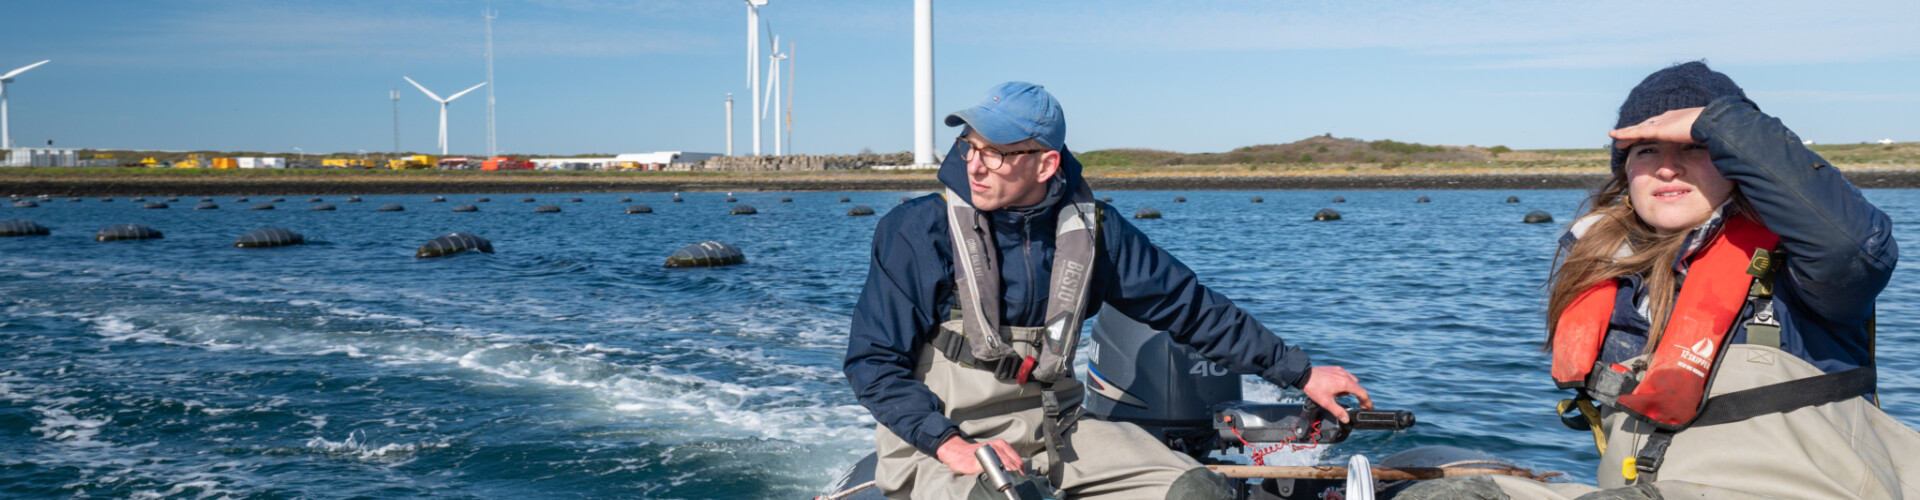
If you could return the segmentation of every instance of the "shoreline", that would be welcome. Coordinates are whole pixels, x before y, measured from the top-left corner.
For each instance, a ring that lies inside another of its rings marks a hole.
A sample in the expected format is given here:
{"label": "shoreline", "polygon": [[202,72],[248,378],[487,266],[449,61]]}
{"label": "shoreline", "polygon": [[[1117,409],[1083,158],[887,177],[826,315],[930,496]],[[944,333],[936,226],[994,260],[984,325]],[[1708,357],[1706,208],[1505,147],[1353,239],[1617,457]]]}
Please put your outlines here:
{"label": "shoreline", "polygon": [[[205,177],[194,178],[159,175],[27,176],[10,178],[0,171],[0,194],[63,197],[123,196],[198,196],[572,193],[637,192],[831,192],[852,191],[927,191],[941,189],[934,174],[749,176],[516,176],[506,177],[463,175],[297,175]],[[1087,178],[1096,191],[1183,190],[1270,191],[1281,190],[1461,190],[1491,189],[1532,190],[1592,189],[1605,180],[1605,171],[1574,171],[1538,172],[1412,172],[1385,174],[1257,174],[1188,172],[1161,174],[1118,174],[1088,173]],[[1920,189],[1920,169],[1894,168],[1846,168],[1846,178],[1862,189]]]}

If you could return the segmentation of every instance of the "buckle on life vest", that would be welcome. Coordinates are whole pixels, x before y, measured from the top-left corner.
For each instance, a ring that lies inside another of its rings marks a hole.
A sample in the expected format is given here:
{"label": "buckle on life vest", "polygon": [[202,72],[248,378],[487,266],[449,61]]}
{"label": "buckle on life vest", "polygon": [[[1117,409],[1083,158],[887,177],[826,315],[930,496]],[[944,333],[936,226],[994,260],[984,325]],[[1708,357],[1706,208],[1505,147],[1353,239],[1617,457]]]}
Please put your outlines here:
{"label": "buckle on life vest", "polygon": [[1036,358],[1029,356],[1023,358],[1019,364],[1015,377],[1017,385],[1023,385],[1027,383],[1036,364]]}

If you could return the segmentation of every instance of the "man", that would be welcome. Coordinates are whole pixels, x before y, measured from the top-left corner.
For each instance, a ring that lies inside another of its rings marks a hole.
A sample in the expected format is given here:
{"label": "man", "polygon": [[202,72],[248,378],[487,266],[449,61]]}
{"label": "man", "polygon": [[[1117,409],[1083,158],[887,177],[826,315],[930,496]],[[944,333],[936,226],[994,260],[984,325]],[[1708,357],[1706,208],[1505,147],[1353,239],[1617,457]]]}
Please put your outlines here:
{"label": "man", "polygon": [[1195,348],[1206,358],[1239,373],[1255,374],[1278,385],[1302,388],[1309,398],[1346,420],[1335,398],[1350,393],[1371,409],[1370,397],[1351,374],[1338,367],[1311,367],[1306,353],[1285,343],[1225,297],[1200,285],[1190,269],[1155,245],[1109,206],[1095,201],[1065,143],[1065,120],[1058,102],[1039,85],[1012,81],[995,87],[980,105],[947,116],[947,125],[966,126],[938,172],[947,192],[911,200],[890,212],[877,226],[868,278],[854,313],[844,371],[859,400],[878,420],[876,483],[892,498],[957,498],[980,493],[974,451],[990,445],[1008,469],[1043,477],[1070,498],[1226,498],[1223,480],[1188,457],[1170,450],[1135,425],[1074,418],[1082,392],[1071,363],[1083,320],[1104,303]]}

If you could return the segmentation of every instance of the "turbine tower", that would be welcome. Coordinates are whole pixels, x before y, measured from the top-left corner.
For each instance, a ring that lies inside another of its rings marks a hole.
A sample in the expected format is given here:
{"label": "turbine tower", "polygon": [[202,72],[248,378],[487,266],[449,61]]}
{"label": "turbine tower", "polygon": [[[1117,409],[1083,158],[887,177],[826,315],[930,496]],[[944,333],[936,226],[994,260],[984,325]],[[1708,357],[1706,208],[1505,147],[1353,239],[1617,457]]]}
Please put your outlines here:
{"label": "turbine tower", "polygon": [[31,69],[50,62],[50,60],[43,61],[13,70],[0,76],[0,149],[12,149],[13,145],[8,127],[7,109],[8,103],[6,89],[6,84],[12,82],[15,77]]}
{"label": "turbine tower", "polygon": [[783,121],[784,130],[782,133],[785,137],[786,145],[790,150],[794,144],[791,141],[793,97],[793,86],[794,62],[793,58],[794,50],[796,43],[790,40],[789,43],[789,49],[786,54],[788,75],[786,83],[787,85],[787,98]]}
{"label": "turbine tower", "polygon": [[726,156],[734,156],[734,151],[733,101],[732,93],[728,93],[725,103],[726,115]]}
{"label": "turbine tower", "polygon": [[768,106],[761,109],[761,114],[756,117],[764,118],[766,113],[770,111],[773,113],[773,122],[776,126],[776,132],[774,136],[774,155],[784,155],[781,128],[780,91],[780,62],[788,58],[787,54],[778,51],[778,35],[773,35],[773,52],[769,57],[770,72],[768,76],[767,99]]}
{"label": "turbine tower", "polygon": [[487,97],[487,144],[488,158],[492,158],[498,155],[496,142],[494,85],[493,56],[492,20],[498,18],[498,12],[489,9],[483,9],[483,17],[486,21]]}
{"label": "turbine tower", "polygon": [[403,76],[405,80],[440,104],[438,145],[441,150],[441,155],[445,157],[448,153],[447,118],[447,107],[450,102],[487,84],[483,82],[444,99],[407,77]]}
{"label": "turbine tower", "polygon": [[760,23],[758,8],[768,4],[768,0],[744,0],[748,8],[747,27],[747,80],[751,87],[750,95],[753,99],[751,117],[753,133],[753,155],[757,156],[761,154],[761,127],[759,110],[762,108],[758,68]]}
{"label": "turbine tower", "polygon": [[934,158],[933,45],[932,0],[915,0],[914,11],[914,164],[921,166],[930,166],[935,163]]}

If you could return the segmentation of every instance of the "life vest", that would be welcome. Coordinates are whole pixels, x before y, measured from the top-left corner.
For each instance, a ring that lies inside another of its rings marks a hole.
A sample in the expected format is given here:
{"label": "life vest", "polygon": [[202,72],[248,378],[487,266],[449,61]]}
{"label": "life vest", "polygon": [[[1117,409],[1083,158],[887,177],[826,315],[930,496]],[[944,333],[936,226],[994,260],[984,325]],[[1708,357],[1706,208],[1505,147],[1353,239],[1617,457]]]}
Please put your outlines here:
{"label": "life vest", "polygon": [[[1771,282],[1757,277],[1769,278],[1772,265],[1769,249],[1776,247],[1780,237],[1760,224],[1744,217],[1729,217],[1721,232],[1691,265],[1662,334],[1637,385],[1616,398],[1615,406],[1662,429],[1677,430],[1692,424],[1705,404],[1707,387],[1725,344],[1730,338],[1744,305],[1764,287],[1770,295]],[[1631,371],[1622,365],[1596,366],[1598,357],[1616,305],[1617,282],[1609,279],[1579,294],[1560,315],[1552,346],[1552,374],[1558,388],[1587,390],[1603,377],[1618,379]],[[1595,376],[1602,369],[1615,373]]]}
{"label": "life vest", "polygon": [[1058,212],[1044,334],[1037,357],[1018,356],[1001,333],[1000,302],[1004,290],[999,273],[999,258],[987,217],[950,189],[944,193],[953,248],[956,293],[963,322],[963,336],[954,336],[943,330],[932,339],[934,346],[951,360],[994,372],[999,379],[1025,384],[1031,379],[1047,384],[1073,376],[1073,357],[1078,346],[1099,245],[1100,210],[1085,183],[1078,183]]}

